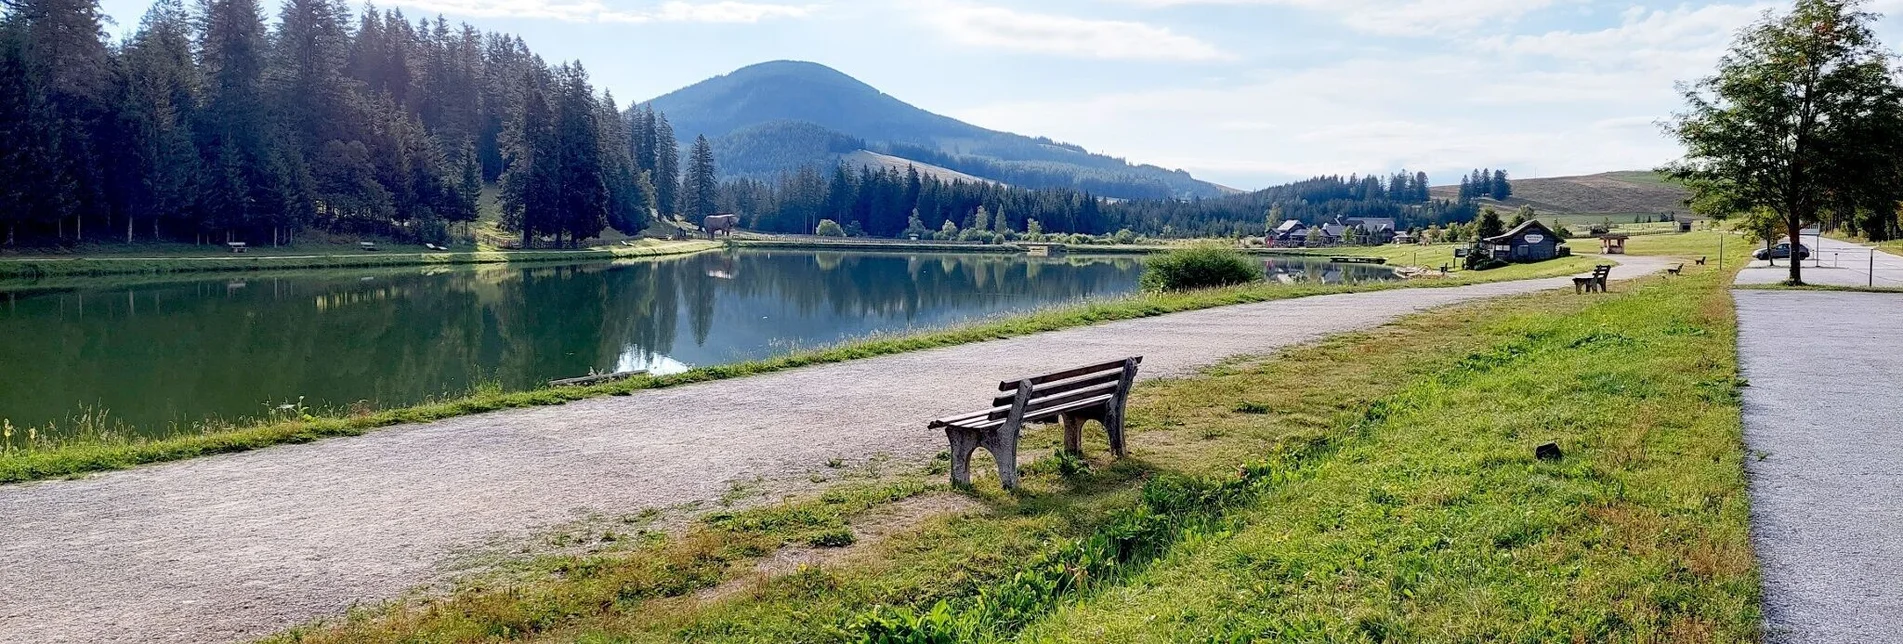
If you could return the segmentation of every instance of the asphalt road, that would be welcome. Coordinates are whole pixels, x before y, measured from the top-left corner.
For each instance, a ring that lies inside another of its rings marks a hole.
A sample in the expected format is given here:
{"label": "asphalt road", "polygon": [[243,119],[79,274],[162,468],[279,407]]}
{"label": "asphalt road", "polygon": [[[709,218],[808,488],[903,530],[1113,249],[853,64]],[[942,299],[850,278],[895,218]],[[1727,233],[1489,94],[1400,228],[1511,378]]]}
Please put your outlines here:
{"label": "asphalt road", "polygon": [[[1903,257],[1864,246],[1825,237],[1805,236],[1802,243],[1815,251],[1812,258],[1803,262],[1802,277],[1806,284],[1837,286],[1903,288]],[[1739,274],[1737,284],[1775,284],[1788,279],[1788,260],[1777,260],[1774,267],[1770,261],[1758,260],[1751,263]]]}
{"label": "asphalt road", "polygon": [[1903,298],[1900,294],[1735,290],[1740,323],[1739,344],[1742,373],[1751,385],[1744,392],[1744,422],[1752,511],[1752,539],[1762,566],[1767,624],[1771,642],[1864,644],[1903,643],[1903,407]]}
{"label": "asphalt road", "polygon": [[[1485,298],[1572,287],[1569,278],[1403,290],[1314,297],[1219,308],[591,400],[382,429],[371,434],[145,467],[81,479],[0,487],[0,642],[224,642],[250,639],[347,610],[354,602],[383,600],[434,579],[458,551],[527,537],[593,513],[610,516],[719,498],[733,482],[765,478],[795,483],[833,458],[862,459],[879,453],[919,460],[944,449],[944,434],[925,430],[927,420],[983,405],[1001,380],[1143,354],[1143,378],[1183,375],[1232,356],[1264,354],[1338,333],[1374,327],[1422,310]],[[1670,261],[1622,256],[1615,279],[1657,271]]]}

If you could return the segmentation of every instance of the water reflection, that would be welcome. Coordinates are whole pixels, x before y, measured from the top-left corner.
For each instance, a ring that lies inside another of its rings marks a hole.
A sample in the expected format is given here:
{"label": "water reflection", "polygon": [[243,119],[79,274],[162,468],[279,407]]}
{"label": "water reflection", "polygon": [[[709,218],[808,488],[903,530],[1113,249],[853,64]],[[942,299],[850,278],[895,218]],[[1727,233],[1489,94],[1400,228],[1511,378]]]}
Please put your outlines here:
{"label": "water reflection", "polygon": [[972,318],[1134,290],[1141,265],[1135,258],[1077,258],[1040,260],[1011,256],[864,254],[762,251],[699,255],[668,261],[528,267],[438,268],[345,273],[267,274],[142,283],[90,281],[59,288],[13,288],[0,296],[0,415],[19,425],[42,425],[68,417],[82,406],[110,409],[112,415],[149,431],[161,431],[172,421],[258,416],[269,406],[301,398],[313,408],[343,408],[358,400],[386,408],[464,392],[484,382],[519,389],[591,372],[648,369],[661,372],[759,358],[877,332],[942,325]]}
{"label": "water reflection", "polygon": [[1398,279],[1392,268],[1379,265],[1365,264],[1341,264],[1317,261],[1310,259],[1289,259],[1279,258],[1266,260],[1265,265],[1266,273],[1269,279],[1287,284],[1306,283],[1339,284],[1378,281],[1392,281]]}

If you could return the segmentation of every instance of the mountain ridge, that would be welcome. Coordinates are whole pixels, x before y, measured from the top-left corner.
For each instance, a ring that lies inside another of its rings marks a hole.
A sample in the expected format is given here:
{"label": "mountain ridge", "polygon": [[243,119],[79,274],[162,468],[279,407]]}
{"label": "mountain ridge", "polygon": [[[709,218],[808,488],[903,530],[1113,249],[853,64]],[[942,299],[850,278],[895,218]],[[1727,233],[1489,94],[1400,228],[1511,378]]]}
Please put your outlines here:
{"label": "mountain ridge", "polygon": [[646,104],[666,114],[682,142],[704,135],[714,144],[724,175],[768,177],[806,165],[831,165],[858,151],[839,149],[856,140],[865,152],[904,159],[1002,183],[1029,188],[1069,187],[1115,198],[1179,198],[1214,197],[1238,191],[1198,179],[1188,173],[1089,152],[1083,146],[985,128],[919,108],[824,64],[782,60],[749,65],[648,100]]}

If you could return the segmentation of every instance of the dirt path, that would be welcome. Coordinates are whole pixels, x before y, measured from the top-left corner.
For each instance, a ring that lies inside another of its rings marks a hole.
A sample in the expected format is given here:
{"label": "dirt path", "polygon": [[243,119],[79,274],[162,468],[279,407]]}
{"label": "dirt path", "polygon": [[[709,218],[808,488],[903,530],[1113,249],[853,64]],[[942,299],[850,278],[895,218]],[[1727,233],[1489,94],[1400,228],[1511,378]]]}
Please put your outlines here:
{"label": "dirt path", "polygon": [[[983,404],[1001,380],[1140,353],[1145,377],[1184,375],[1233,355],[1260,354],[1334,334],[1381,325],[1406,314],[1459,302],[1571,286],[1562,278],[1448,288],[1408,289],[1306,298],[1199,311],[600,399],[384,429],[369,435],[154,466],[74,480],[0,488],[0,642],[211,642],[245,640],[344,611],[354,602],[383,600],[431,579],[458,548],[524,536],[596,512],[610,516],[718,497],[736,480],[775,479],[821,468],[832,458],[857,459],[880,453],[916,459],[943,450],[944,436],[924,429],[926,420]],[[1614,276],[1623,278],[1658,270],[1666,261],[1633,257]]]}
{"label": "dirt path", "polygon": [[1894,348],[1903,338],[1903,294],[1737,290],[1741,368],[1751,386],[1744,390],[1745,439],[1751,455],[1745,461],[1750,480],[1753,544],[1761,560],[1768,641],[1816,643],[1903,643],[1903,415],[1898,414],[1897,393],[1903,386],[1903,359]]}

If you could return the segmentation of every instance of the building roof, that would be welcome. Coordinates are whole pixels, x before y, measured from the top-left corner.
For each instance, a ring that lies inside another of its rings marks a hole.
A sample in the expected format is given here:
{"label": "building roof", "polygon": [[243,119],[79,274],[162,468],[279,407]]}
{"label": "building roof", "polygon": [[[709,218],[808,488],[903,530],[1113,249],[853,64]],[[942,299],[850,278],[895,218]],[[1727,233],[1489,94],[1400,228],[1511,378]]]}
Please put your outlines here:
{"label": "building roof", "polygon": [[1298,220],[1290,219],[1283,222],[1274,229],[1278,232],[1285,233],[1295,231],[1307,226]]}
{"label": "building roof", "polygon": [[1500,235],[1483,239],[1484,242],[1493,243],[1506,243],[1521,235],[1535,232],[1542,233],[1550,237],[1558,238],[1551,229],[1535,219],[1527,221]]}
{"label": "building roof", "polygon": [[1341,237],[1345,232],[1347,227],[1340,224],[1324,224],[1319,227],[1325,234],[1332,237]]}
{"label": "building roof", "polygon": [[1396,220],[1389,218],[1373,218],[1352,217],[1343,219],[1344,224],[1358,226],[1367,232],[1379,232],[1383,230],[1397,230]]}

